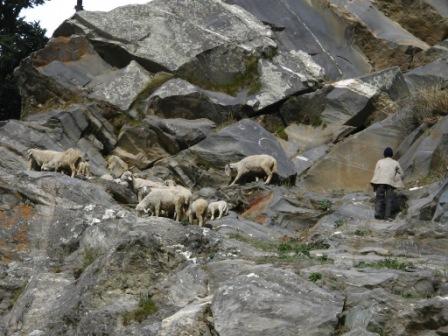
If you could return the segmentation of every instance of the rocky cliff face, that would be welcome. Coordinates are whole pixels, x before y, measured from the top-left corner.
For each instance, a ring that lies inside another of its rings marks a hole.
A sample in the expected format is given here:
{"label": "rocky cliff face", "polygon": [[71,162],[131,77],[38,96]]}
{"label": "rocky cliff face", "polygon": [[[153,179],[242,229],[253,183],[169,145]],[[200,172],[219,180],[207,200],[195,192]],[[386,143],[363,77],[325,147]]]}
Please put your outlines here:
{"label": "rocky cliff face", "polygon": [[[124,6],[109,12],[80,12],[63,23],[45,48],[32,54],[15,70],[23,98],[23,119],[0,122],[0,335],[155,335],[265,336],[276,335],[363,335],[432,336],[448,334],[447,266],[448,262],[448,90],[447,6],[444,1],[240,0],[155,0],[145,5]],[[136,196],[132,189],[101,176],[110,174],[116,177],[127,168],[143,177],[159,180],[171,179],[191,189],[196,197],[227,200],[231,205],[231,214],[202,227],[161,217],[140,216],[135,212]],[[368,183],[385,146],[392,146],[406,173],[406,189],[400,192],[401,211],[392,222],[373,219],[373,194]],[[93,178],[72,178],[60,173],[27,170],[26,150],[32,148],[63,150],[72,147],[80,149],[89,160]],[[275,157],[280,165],[273,184],[265,185],[250,177],[231,187],[223,168],[228,163],[261,152]],[[106,163],[111,154],[121,158],[113,168]]]}

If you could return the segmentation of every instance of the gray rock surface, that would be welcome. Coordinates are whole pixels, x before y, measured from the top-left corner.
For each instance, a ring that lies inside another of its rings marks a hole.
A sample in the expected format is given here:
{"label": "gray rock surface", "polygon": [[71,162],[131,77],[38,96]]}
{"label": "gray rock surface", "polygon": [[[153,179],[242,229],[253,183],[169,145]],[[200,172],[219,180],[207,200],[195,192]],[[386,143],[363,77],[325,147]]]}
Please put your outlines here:
{"label": "gray rock surface", "polygon": [[426,177],[432,173],[439,173],[444,174],[447,168],[446,164],[448,161],[448,157],[447,153],[448,149],[448,143],[447,139],[448,135],[448,117],[443,117],[434,126],[422,134],[415,140],[406,152],[400,157],[400,163],[406,172],[406,178],[409,180]]}
{"label": "gray rock surface", "polygon": [[[448,226],[446,162],[446,120],[443,111],[420,126],[408,122],[416,89],[446,80],[444,25],[435,11],[418,1],[384,0],[369,1],[241,0],[155,0],[145,5],[129,5],[107,13],[82,11],[63,23],[47,46],[24,60],[15,73],[23,98],[23,120],[0,121],[0,335],[60,336],[95,335],[132,336],[303,335],[436,336],[447,335],[448,307]],[[156,217],[136,212],[137,196],[132,187],[118,178],[124,170],[131,170],[136,176],[162,182],[169,179],[192,190],[193,199],[226,200],[230,211],[221,219],[207,220],[203,227],[172,219],[169,210]],[[374,195],[369,184],[375,162],[390,145],[406,169],[406,189],[397,191],[396,217],[387,221],[374,219]],[[27,169],[28,148],[58,149],[79,148],[90,161],[93,178]],[[279,173],[269,186],[249,175],[231,187],[223,165],[253,154],[270,154],[279,161]],[[435,46],[425,51],[426,45],[408,32]]]}
{"label": "gray rock surface", "polygon": [[154,77],[135,61],[131,61],[129,65],[125,68],[104,74],[96,77],[88,83],[87,87],[90,93],[89,97],[109,102],[122,110],[128,110],[134,101],[146,88],[151,82]]}
{"label": "gray rock surface", "polygon": [[[278,41],[280,50],[287,52],[294,50],[302,50],[313,56],[313,60],[325,69],[325,73],[333,80],[342,77],[352,77],[369,71],[370,67],[362,53],[348,41],[345,32],[347,25],[334,13],[318,3],[312,3],[305,1],[278,1],[274,3],[267,0],[260,1],[248,0],[227,0],[228,3],[237,4],[256,16],[262,21],[273,27],[275,37]],[[335,30],[335,25],[340,28]]]}
{"label": "gray rock surface", "polygon": [[205,118],[193,120],[188,120],[180,118],[163,119],[155,116],[150,116],[145,119],[146,123],[158,129],[169,137],[173,137],[181,149],[185,149],[199,142],[208,136],[216,127],[215,123]]}
{"label": "gray rock surface", "polygon": [[[221,285],[213,299],[212,306],[215,328],[220,335],[266,335],[271,335],[275,332],[280,335],[289,335],[295,332],[299,332],[304,335],[330,335],[337,321],[337,315],[342,311],[342,302],[340,298],[313,285],[290,272],[277,270],[264,266],[253,266],[247,265],[245,269],[235,274],[229,279],[220,279]],[[218,271],[220,267],[227,267],[224,265],[217,264],[210,266]]]}
{"label": "gray rock surface", "polygon": [[[209,0],[199,3],[188,1],[184,3],[173,1],[154,1],[150,4],[134,5],[125,6],[108,12],[93,12],[83,11],[78,13],[64,23],[56,30],[55,35],[70,35],[74,32],[81,32],[88,36],[94,45],[101,45],[102,50],[106,51],[119,49],[119,55],[123,55],[129,59],[138,59],[149,69],[155,71],[166,70],[175,71],[193,61],[198,56],[209,50],[222,47],[230,43],[234,43],[254,50],[272,43],[270,30],[254,17],[238,8],[215,0]],[[118,64],[121,60],[113,60],[113,53],[109,53],[112,59],[107,61]],[[129,21],[134,23],[128,26]]]}
{"label": "gray rock surface", "polygon": [[188,157],[193,157],[199,165],[212,165],[216,168],[224,168],[226,163],[238,161],[247,155],[264,154],[271,155],[277,159],[278,165],[278,173],[281,178],[286,178],[295,176],[296,172],[292,162],[288,159],[280,145],[272,135],[255,122],[249,119],[244,119],[230,126],[224,128],[215,134],[211,135],[182,154]]}
{"label": "gray rock surface", "polygon": [[217,123],[221,123],[226,121],[233,117],[240,117],[244,116],[242,109],[243,100],[221,93],[204,90],[181,79],[171,79],[158,88],[147,100],[147,108],[148,114],[152,114],[164,118],[182,118],[186,119],[207,118]]}
{"label": "gray rock surface", "polygon": [[448,79],[448,69],[447,71],[448,58],[446,57],[434,61],[434,62],[425,65],[412,70],[406,73],[405,76],[406,81],[412,90],[417,90],[428,86],[435,85],[439,85],[445,83]]}

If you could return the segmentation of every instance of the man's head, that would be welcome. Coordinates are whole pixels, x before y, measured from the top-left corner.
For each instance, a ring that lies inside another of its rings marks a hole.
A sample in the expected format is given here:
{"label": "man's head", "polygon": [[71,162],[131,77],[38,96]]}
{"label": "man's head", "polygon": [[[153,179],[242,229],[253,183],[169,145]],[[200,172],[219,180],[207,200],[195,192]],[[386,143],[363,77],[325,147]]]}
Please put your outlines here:
{"label": "man's head", "polygon": [[393,156],[393,152],[392,148],[388,147],[384,150],[384,157],[387,158],[392,158]]}

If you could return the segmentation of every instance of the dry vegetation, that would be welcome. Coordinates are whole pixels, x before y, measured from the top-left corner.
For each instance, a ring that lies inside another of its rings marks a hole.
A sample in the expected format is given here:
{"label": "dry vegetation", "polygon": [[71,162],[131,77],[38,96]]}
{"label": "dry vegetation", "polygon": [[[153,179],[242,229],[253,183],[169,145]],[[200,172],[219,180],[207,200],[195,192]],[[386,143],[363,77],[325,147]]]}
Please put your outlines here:
{"label": "dry vegetation", "polygon": [[415,127],[424,123],[431,125],[435,123],[439,117],[448,115],[448,89],[444,88],[440,85],[434,85],[421,90],[415,94],[411,100],[411,106],[413,106],[410,123]]}

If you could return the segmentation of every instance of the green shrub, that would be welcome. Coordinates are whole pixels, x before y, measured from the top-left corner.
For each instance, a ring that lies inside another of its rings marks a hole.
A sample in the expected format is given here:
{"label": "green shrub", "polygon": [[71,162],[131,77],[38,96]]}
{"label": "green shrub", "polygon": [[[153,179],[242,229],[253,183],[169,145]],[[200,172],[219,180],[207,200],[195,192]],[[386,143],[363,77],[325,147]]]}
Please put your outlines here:
{"label": "green shrub", "polygon": [[322,274],[317,272],[313,272],[309,275],[308,279],[313,282],[317,282],[317,281],[322,279]]}
{"label": "green shrub", "polygon": [[331,201],[327,199],[322,199],[324,200],[319,200],[317,204],[318,209],[324,211],[328,211],[330,210],[332,206],[332,202]]}

